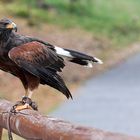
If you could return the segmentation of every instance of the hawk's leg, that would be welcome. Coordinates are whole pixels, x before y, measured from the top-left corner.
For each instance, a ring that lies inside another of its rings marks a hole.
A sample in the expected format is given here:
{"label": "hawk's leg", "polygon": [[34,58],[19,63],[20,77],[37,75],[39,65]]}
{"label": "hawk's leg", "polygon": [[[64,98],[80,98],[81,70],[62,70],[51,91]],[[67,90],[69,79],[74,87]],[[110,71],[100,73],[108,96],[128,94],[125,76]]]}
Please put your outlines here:
{"label": "hawk's leg", "polygon": [[19,101],[12,107],[11,112],[15,113],[22,110],[27,109],[38,110],[38,107],[36,103],[31,100],[31,99],[27,97],[23,97],[22,100],[23,101]]}
{"label": "hawk's leg", "polygon": [[27,107],[29,109],[38,110],[38,108],[37,104],[33,101],[32,101],[30,97],[29,99],[30,96],[26,97],[24,97],[23,96],[22,101],[26,108]]}
{"label": "hawk's leg", "polygon": [[25,97],[22,98],[22,102],[26,105],[27,105],[33,109],[34,110],[38,110],[38,108],[37,104],[33,101],[31,99],[33,92],[30,90],[26,91],[28,92],[28,96],[27,97],[25,93]]}
{"label": "hawk's leg", "polygon": [[19,101],[12,107],[11,112],[15,113],[22,110],[27,109],[39,110],[38,109],[38,107],[36,103],[31,100],[31,97],[33,93],[32,91],[28,91],[28,89],[25,93],[25,95],[22,99],[22,101]]}

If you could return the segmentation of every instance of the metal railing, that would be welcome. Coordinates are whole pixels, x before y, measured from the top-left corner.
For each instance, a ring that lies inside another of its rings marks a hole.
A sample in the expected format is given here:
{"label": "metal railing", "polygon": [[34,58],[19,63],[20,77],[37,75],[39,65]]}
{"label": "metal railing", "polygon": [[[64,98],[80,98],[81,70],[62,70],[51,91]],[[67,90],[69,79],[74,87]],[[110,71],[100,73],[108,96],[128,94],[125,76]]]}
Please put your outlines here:
{"label": "metal railing", "polygon": [[[10,127],[12,132],[28,140],[140,140],[140,138],[137,138],[120,134],[117,134],[96,129],[80,126],[75,125],[65,121],[50,117],[41,115],[39,112],[31,110],[22,110],[21,112],[16,114],[12,114],[10,118]],[[3,128],[7,129],[7,125],[8,113],[2,113],[9,111],[11,107],[13,104],[8,101],[4,100],[0,100],[0,139],[2,136],[2,130]]]}

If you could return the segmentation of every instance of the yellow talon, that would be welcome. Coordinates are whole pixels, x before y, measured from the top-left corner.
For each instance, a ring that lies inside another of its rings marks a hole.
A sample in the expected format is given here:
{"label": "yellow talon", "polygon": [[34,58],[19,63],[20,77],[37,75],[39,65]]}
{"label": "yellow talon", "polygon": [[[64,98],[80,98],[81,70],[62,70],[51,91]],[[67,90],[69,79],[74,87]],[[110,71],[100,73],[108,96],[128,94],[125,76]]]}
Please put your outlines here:
{"label": "yellow talon", "polygon": [[30,105],[26,103],[27,104],[21,105],[20,105],[15,108],[16,112],[26,109],[32,109],[33,111],[33,109]]}

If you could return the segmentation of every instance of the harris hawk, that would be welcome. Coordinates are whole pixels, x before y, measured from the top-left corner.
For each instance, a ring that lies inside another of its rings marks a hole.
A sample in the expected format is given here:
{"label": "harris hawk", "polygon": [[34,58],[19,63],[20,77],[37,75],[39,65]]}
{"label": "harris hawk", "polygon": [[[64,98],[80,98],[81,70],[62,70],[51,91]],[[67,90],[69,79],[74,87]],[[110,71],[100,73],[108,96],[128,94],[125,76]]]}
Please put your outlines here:
{"label": "harris hawk", "polygon": [[[25,89],[25,97],[29,99],[31,98],[34,89],[35,89],[40,85],[38,84],[48,85],[56,89],[61,92],[68,98],[72,98],[72,96],[69,90],[63,80],[57,72],[61,72],[65,65],[64,62],[64,58],[68,58],[67,60],[74,63],[79,64],[83,66],[92,67],[92,63],[97,63],[102,64],[102,61],[100,59],[72,50],[61,48],[53,45],[47,42],[32,37],[21,35],[16,33],[17,31],[17,27],[15,23],[9,19],[0,19],[0,69],[6,72],[8,72],[12,74],[20,79]],[[18,106],[16,107],[17,111],[20,110],[27,108],[30,108],[30,104],[26,101],[22,106]]]}

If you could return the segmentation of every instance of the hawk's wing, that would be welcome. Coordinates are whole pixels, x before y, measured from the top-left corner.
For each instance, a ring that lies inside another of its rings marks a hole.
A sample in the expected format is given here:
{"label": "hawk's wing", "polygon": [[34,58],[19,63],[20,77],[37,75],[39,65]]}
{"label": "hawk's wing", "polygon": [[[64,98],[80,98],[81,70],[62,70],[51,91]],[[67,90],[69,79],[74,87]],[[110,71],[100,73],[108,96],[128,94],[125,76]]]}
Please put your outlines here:
{"label": "hawk's wing", "polygon": [[55,88],[65,94],[67,98],[72,97],[64,82],[61,77],[57,74],[57,71],[59,71],[59,73],[64,66],[64,59],[59,56],[50,48],[38,42],[34,41],[35,42],[30,42],[19,46],[11,49],[8,54],[10,59],[16,63],[17,65],[18,66],[32,74],[38,77],[44,83],[50,86]]}

